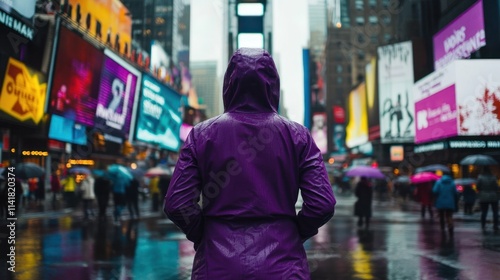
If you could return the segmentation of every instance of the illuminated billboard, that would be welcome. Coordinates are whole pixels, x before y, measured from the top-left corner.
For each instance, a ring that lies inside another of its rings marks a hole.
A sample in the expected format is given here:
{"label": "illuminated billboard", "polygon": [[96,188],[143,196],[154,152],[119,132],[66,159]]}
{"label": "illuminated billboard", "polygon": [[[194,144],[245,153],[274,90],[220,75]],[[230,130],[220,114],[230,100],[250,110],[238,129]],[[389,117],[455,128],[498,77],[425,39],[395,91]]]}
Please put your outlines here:
{"label": "illuminated billboard", "polygon": [[412,41],[408,41],[378,48],[378,82],[379,104],[380,128],[380,136],[383,143],[400,142],[413,142],[415,133],[414,126],[414,112],[412,92],[414,81]]}
{"label": "illuminated billboard", "polygon": [[72,120],[56,115],[52,115],[50,124],[48,138],[52,139],[70,143],[82,145],[86,145],[87,143],[86,126],[76,123]]}
{"label": "illuminated billboard", "polygon": [[483,1],[479,0],[437,33],[437,34],[433,36],[434,54],[434,65],[436,70],[445,66],[452,61],[463,58],[469,58],[471,54],[486,45],[486,41],[484,21],[483,5]]}
{"label": "illuminated billboard", "polygon": [[46,91],[47,84],[45,75],[28,67],[24,63],[12,58],[7,58],[2,56],[2,71],[0,75],[3,79],[0,95],[0,118],[30,125],[38,125],[42,119],[45,113]]}
{"label": "illuminated billboard", "polygon": [[98,97],[101,74],[104,58],[104,54],[99,50],[79,36],[65,27],[61,26],[59,38],[59,43],[54,66],[52,86],[50,96],[50,112],[57,114],[74,121],[88,126],[93,126]]}
{"label": "illuminated billboard", "polygon": [[67,12],[72,20],[89,32],[91,36],[97,39],[123,54],[129,54],[131,51],[131,41],[132,15],[124,5],[118,0],[65,0],[68,5]]}
{"label": "illuminated billboard", "polygon": [[348,112],[349,120],[346,129],[346,143],[347,147],[351,148],[362,145],[368,142],[368,123],[366,99],[365,84],[361,83],[360,85],[350,92],[348,100]]}
{"label": "illuminated billboard", "polygon": [[36,0],[2,0],[0,3],[0,24],[10,29],[15,31],[21,35],[23,39],[16,38],[12,36],[5,36],[11,40],[24,41],[26,37],[26,39],[33,40],[34,34],[33,23],[33,19],[35,12],[35,8]]}
{"label": "illuminated billboard", "polygon": [[138,91],[141,74],[140,72],[117,55],[107,49],[105,51],[105,57],[96,110],[95,117],[95,127],[103,131],[105,139],[117,143],[122,143],[125,138],[130,140],[130,128],[133,127],[132,121],[134,113],[136,96]]}
{"label": "illuminated billboard", "polygon": [[414,88],[416,119],[416,143],[422,143],[453,136],[475,136],[500,135],[500,82],[500,74],[498,70],[500,66],[500,59],[475,59],[473,60],[457,60],[423,78],[416,83]]}
{"label": "illuminated billboard", "polygon": [[182,118],[181,120],[180,105],[181,95],[164,85],[163,85],[148,75],[143,75],[142,86],[142,93],[137,112],[136,140],[158,145],[162,148],[175,151],[179,150],[181,143],[180,137]]}

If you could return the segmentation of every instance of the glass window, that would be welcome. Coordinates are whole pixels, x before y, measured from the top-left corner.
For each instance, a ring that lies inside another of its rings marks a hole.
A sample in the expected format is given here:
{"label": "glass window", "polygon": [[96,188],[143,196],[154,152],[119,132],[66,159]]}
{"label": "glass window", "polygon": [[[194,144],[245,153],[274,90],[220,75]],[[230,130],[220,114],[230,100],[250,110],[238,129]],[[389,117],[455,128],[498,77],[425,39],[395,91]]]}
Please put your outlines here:
{"label": "glass window", "polygon": [[340,73],[341,73],[343,69],[342,65],[337,65],[337,72]]}
{"label": "glass window", "polygon": [[391,35],[387,33],[385,33],[384,36],[384,40],[385,42],[389,42],[391,39]]}
{"label": "glass window", "polygon": [[337,82],[338,84],[342,84],[342,80],[343,81],[341,76],[338,76],[337,78]]}
{"label": "glass window", "polygon": [[365,53],[363,51],[359,51],[358,54],[358,59],[360,60],[364,60],[365,58]]}
{"label": "glass window", "polygon": [[372,44],[377,44],[378,42],[378,38],[375,34],[374,36],[372,36],[371,35],[370,40]]}
{"label": "glass window", "polygon": [[370,8],[375,8],[377,5],[377,0],[369,0],[369,4]]}
{"label": "glass window", "polygon": [[356,24],[359,26],[361,26],[365,24],[365,20],[364,17],[359,16],[357,17],[356,18]]}
{"label": "glass window", "polygon": [[369,16],[368,20],[370,24],[375,25],[378,23],[378,17],[374,15],[373,16]]}
{"label": "glass window", "polygon": [[360,11],[364,9],[364,0],[356,0],[355,2],[355,6],[356,10],[359,10]]}
{"label": "glass window", "polygon": [[358,41],[361,45],[362,44],[365,42],[365,35],[362,33],[358,33]]}

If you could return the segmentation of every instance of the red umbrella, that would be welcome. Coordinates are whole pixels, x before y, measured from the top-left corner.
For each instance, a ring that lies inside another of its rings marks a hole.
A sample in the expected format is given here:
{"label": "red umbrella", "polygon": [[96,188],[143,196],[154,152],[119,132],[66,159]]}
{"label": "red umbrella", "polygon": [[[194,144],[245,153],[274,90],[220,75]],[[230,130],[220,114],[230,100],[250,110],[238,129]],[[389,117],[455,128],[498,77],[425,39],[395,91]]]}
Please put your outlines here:
{"label": "red umbrella", "polygon": [[415,175],[411,176],[411,183],[415,184],[420,183],[424,183],[434,181],[436,181],[440,179],[440,176],[430,172],[423,172]]}

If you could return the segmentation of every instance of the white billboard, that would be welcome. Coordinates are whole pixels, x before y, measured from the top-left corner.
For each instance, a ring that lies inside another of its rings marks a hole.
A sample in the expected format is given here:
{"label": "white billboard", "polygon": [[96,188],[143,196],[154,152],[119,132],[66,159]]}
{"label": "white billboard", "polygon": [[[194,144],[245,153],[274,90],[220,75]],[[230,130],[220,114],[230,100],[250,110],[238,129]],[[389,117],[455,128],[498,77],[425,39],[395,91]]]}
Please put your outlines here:
{"label": "white billboard", "polygon": [[378,48],[378,75],[379,97],[380,131],[381,139],[383,143],[399,142],[413,142],[415,133],[414,122],[414,109],[412,93],[414,81],[412,41],[408,41],[386,46],[382,46]]}

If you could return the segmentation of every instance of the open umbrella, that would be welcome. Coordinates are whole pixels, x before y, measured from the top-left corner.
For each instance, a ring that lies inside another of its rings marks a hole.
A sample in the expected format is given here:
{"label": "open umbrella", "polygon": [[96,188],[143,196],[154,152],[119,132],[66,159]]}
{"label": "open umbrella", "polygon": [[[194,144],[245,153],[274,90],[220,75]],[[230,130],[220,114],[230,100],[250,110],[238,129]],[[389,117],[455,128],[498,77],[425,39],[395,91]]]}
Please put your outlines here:
{"label": "open umbrella", "polygon": [[460,161],[461,166],[462,165],[497,165],[499,164],[495,159],[490,156],[478,154],[474,155],[471,155],[467,156]]}
{"label": "open umbrella", "polygon": [[26,162],[28,163],[18,163],[15,167],[15,171],[12,173],[15,173],[17,177],[23,179],[36,178],[43,177],[45,174],[45,170],[40,166],[34,163]]}
{"label": "open umbrella", "polygon": [[433,164],[431,165],[430,165],[418,168],[415,171],[415,173],[430,172],[435,172],[439,170],[445,173],[450,173],[450,169],[446,166],[441,164]]}
{"label": "open umbrella", "polygon": [[86,167],[74,167],[70,169],[69,170],[70,173],[79,174],[84,174],[88,175],[92,173],[90,169]]}
{"label": "open umbrella", "polygon": [[463,185],[461,186],[468,185],[472,185],[476,184],[477,180],[473,178],[459,178],[454,180],[455,185]]}
{"label": "open umbrella", "polygon": [[170,170],[170,169],[159,167],[158,166],[149,169],[146,171],[145,176],[150,177],[168,175],[166,176],[172,175],[172,172]]}
{"label": "open umbrella", "polygon": [[131,180],[134,178],[132,173],[129,171],[127,167],[117,164],[113,164],[109,166],[107,170],[109,175],[113,177],[116,177],[122,179]]}
{"label": "open umbrella", "polygon": [[414,175],[410,177],[411,181],[411,183],[415,184],[436,181],[440,179],[440,176],[430,172],[423,172]]}
{"label": "open umbrella", "polygon": [[409,176],[401,175],[403,176],[397,176],[399,177],[395,178],[393,182],[398,183],[404,184],[408,184],[412,181],[411,180]]}
{"label": "open umbrella", "polygon": [[384,179],[385,175],[377,168],[366,166],[355,166],[350,168],[345,172],[345,176],[350,177],[364,177],[376,179]]}

